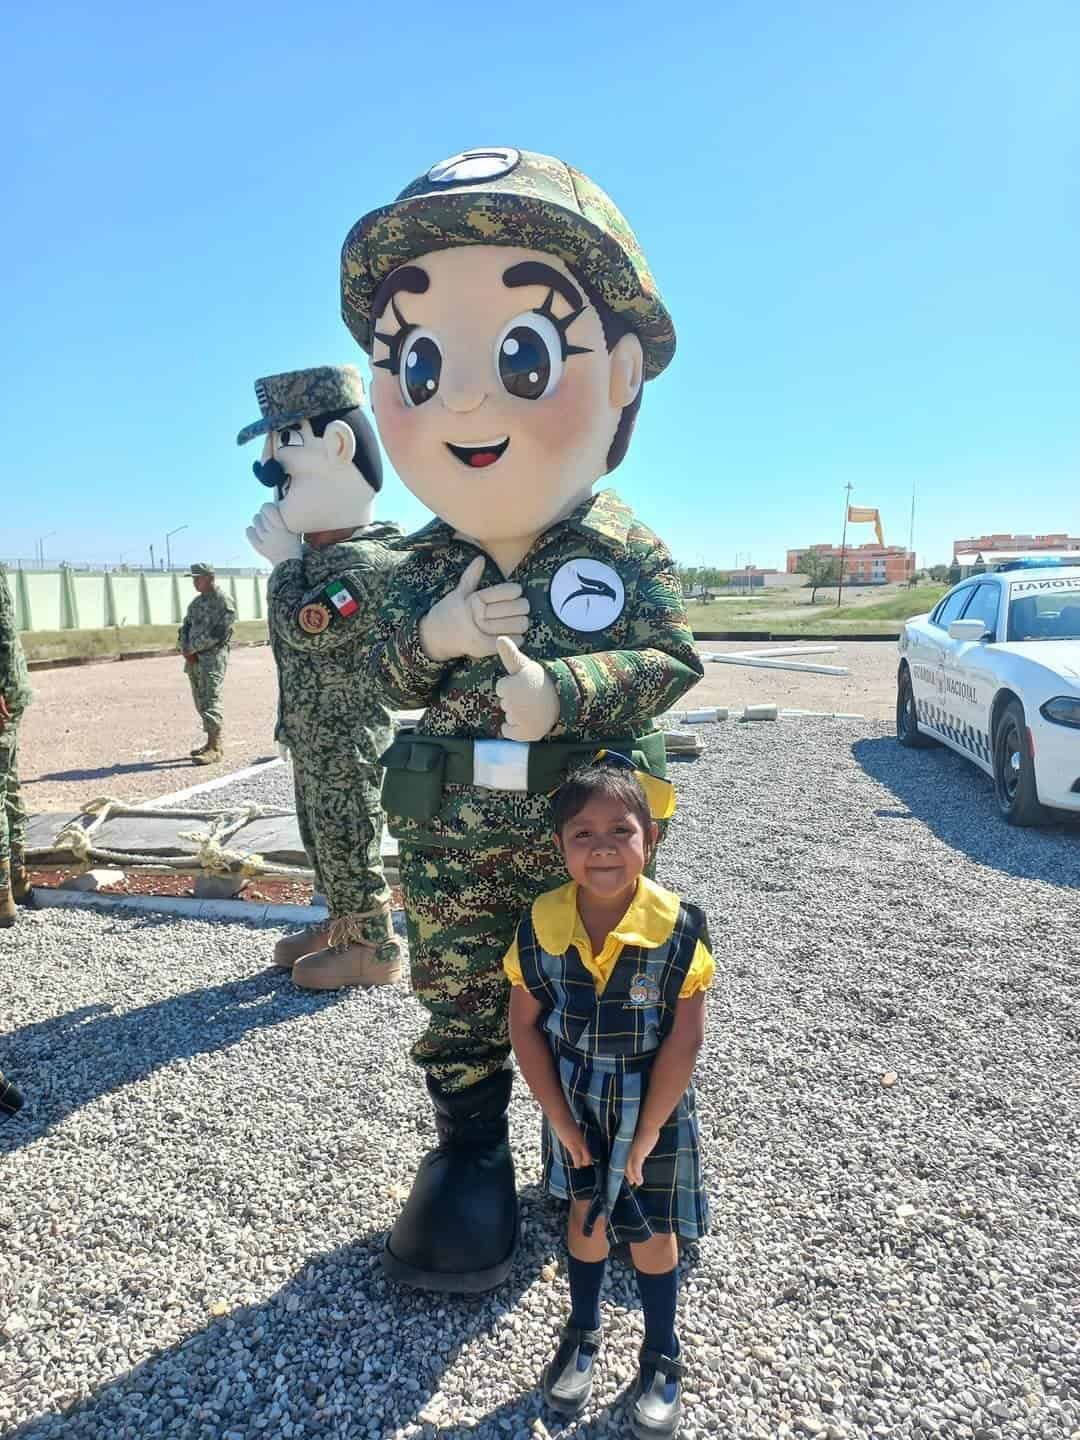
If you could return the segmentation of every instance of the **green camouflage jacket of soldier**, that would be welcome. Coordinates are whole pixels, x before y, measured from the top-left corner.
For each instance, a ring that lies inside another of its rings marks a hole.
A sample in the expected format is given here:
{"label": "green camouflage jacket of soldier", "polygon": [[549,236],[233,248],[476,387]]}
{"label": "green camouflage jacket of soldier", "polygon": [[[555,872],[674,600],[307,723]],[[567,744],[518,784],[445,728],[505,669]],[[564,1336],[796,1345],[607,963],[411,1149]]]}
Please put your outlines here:
{"label": "green camouflage jacket of soldier", "polygon": [[275,739],[304,751],[334,744],[344,732],[354,744],[367,733],[378,732],[374,742],[360,746],[375,758],[389,742],[391,719],[385,696],[366,667],[365,656],[391,573],[404,557],[394,544],[403,538],[399,525],[381,522],[358,529],[348,540],[321,547],[304,546],[301,558],[277,564],[270,579],[268,628],[279,677],[279,700]]}
{"label": "green camouflage jacket of soldier", "polygon": [[230,643],[235,619],[235,607],[231,599],[215,585],[211,590],[196,595],[190,604],[178,634],[178,648],[185,653],[203,653],[218,649]]}
{"label": "green camouflage jacket of soldier", "polygon": [[0,569],[0,690],[13,717],[21,714],[31,700],[31,692],[25,654],[16,628],[14,603],[5,572]]}
{"label": "green camouflage jacket of soldier", "polygon": [[[530,605],[529,631],[517,643],[523,652],[543,665],[559,692],[560,716],[550,740],[637,738],[656,729],[653,718],[675,704],[704,674],[687,621],[681,587],[667,548],[612,490],[598,492],[542,535],[509,578],[519,582]],[[411,553],[395,573],[371,649],[372,673],[395,705],[427,707],[416,733],[465,739],[497,739],[504,719],[494,683],[505,673],[499,658],[431,662],[421,647],[418,622],[453,587],[479,550],[438,519],[408,539]],[[455,848],[529,841],[549,829],[549,796],[447,784],[439,813],[422,827],[400,816],[388,815],[391,832],[403,841]],[[480,586],[499,584],[504,578],[489,556]]]}

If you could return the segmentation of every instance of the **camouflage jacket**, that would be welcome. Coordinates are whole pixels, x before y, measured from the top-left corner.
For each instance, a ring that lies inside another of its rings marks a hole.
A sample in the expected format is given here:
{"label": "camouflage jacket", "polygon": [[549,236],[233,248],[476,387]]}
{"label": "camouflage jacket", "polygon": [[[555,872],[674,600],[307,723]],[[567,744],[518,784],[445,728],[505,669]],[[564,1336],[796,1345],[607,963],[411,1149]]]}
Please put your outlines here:
{"label": "camouflage jacket", "polygon": [[365,664],[364,654],[393,569],[404,557],[394,545],[403,537],[399,525],[377,522],[358,530],[347,540],[319,548],[304,544],[302,558],[279,563],[270,576],[268,627],[279,676],[279,699],[275,739],[305,750],[362,742],[365,734],[376,733],[376,740],[360,748],[381,753],[391,739],[391,720],[387,700]]}
{"label": "camouflage jacket", "polygon": [[14,603],[5,573],[0,569],[0,690],[12,715],[18,716],[30,702],[31,692],[25,656],[16,626]]}
{"label": "camouflage jacket", "polygon": [[[517,642],[525,654],[541,662],[556,686],[561,715],[549,738],[567,740],[636,738],[655,729],[654,717],[673,706],[704,674],[686,618],[681,586],[667,548],[611,490],[597,493],[542,535],[509,578],[520,582],[531,606],[528,633]],[[417,733],[460,738],[498,738],[504,718],[494,684],[505,673],[499,658],[431,662],[420,645],[419,621],[453,587],[479,550],[438,519],[408,539],[410,553],[397,570],[375,632],[370,657],[372,672],[395,705],[427,707]],[[447,785],[440,813],[424,832],[400,817],[390,816],[392,832],[403,839],[458,847],[485,832],[494,844],[547,831],[548,797]],[[495,585],[504,578],[489,556],[480,585]]]}
{"label": "camouflage jacket", "polygon": [[201,653],[217,649],[230,644],[235,616],[235,608],[231,599],[215,585],[210,591],[196,595],[190,604],[178,634],[178,648],[183,652]]}

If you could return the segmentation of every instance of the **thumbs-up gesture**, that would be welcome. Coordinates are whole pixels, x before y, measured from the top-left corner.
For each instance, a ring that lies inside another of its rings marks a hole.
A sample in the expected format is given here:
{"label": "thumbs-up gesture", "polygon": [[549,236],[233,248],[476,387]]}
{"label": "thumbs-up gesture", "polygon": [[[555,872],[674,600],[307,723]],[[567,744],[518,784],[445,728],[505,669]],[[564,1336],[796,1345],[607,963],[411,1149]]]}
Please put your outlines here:
{"label": "thumbs-up gesture", "polygon": [[496,682],[495,687],[507,721],[500,729],[504,738],[522,741],[537,741],[548,735],[559,719],[560,709],[558,695],[554,682],[540,664],[523,653],[508,635],[499,635],[497,642],[497,652],[507,674]]}
{"label": "thumbs-up gesture", "polygon": [[478,555],[463,573],[456,588],[437,602],[420,622],[419,633],[423,652],[433,661],[445,661],[460,657],[485,658],[495,654],[497,636],[506,634],[523,635],[528,627],[528,602],[517,582],[505,582],[478,590],[485,559]]}

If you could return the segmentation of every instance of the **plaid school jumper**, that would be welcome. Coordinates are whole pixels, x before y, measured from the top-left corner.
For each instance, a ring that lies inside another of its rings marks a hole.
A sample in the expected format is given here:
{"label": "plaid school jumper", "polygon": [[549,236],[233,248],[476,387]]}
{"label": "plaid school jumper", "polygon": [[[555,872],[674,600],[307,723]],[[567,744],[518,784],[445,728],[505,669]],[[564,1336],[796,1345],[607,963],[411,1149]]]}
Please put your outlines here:
{"label": "plaid school jumper", "polygon": [[674,1023],[675,1007],[699,939],[709,945],[704,912],[682,901],[668,941],[656,947],[626,945],[600,995],[574,944],[559,956],[542,949],[529,914],[520,922],[517,934],[518,957],[525,986],[544,1009],[540,1025],[553,1052],[564,1095],[583,1132],[595,1164],[576,1170],[545,1118],[542,1139],[544,1186],[557,1197],[591,1201],[584,1233],[604,1214],[611,1243],[642,1242],[657,1233],[676,1233],[687,1239],[698,1239],[708,1228],[708,1199],[702,1185],[695,1101],[691,1084],[662,1128],[655,1148],[643,1164],[643,1184],[632,1189],[624,1175],[655,1053]]}

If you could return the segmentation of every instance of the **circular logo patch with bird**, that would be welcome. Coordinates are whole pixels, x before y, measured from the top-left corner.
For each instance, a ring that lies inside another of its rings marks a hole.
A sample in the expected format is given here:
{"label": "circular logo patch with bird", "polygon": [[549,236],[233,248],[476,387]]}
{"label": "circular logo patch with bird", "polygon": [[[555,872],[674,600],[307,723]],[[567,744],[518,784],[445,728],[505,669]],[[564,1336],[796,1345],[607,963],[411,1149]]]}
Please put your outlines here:
{"label": "circular logo patch with bird", "polygon": [[625,589],[621,578],[612,566],[589,557],[567,561],[556,572],[549,587],[549,601],[558,620],[572,630],[583,632],[593,632],[605,629],[616,621],[622,613],[625,603]]}

